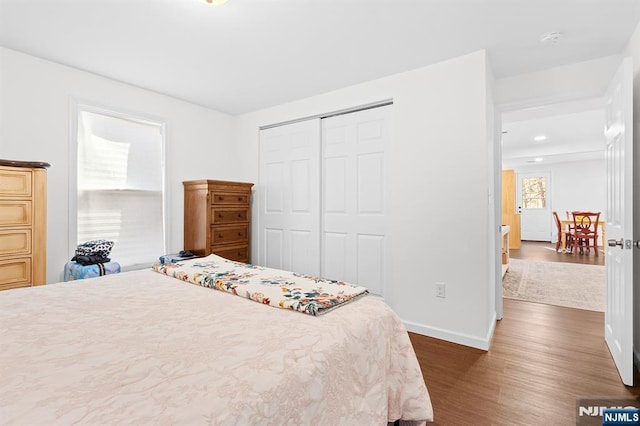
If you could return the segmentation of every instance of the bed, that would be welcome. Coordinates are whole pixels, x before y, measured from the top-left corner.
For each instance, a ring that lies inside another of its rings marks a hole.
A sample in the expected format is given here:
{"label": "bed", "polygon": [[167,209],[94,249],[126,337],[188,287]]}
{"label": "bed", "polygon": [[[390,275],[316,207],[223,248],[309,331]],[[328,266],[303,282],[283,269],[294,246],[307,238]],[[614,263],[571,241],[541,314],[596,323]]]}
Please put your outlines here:
{"label": "bed", "polygon": [[[361,294],[324,313],[266,306],[264,300],[249,300],[236,291],[222,291],[186,281],[175,269],[133,271],[96,278],[0,292],[0,424],[131,424],[316,425],[382,425],[401,419],[420,425],[433,419],[432,405],[414,352],[402,322],[381,299]],[[266,270],[281,277],[290,272]],[[208,259],[220,263],[229,261],[216,257]],[[244,267],[234,262],[226,267]]]}

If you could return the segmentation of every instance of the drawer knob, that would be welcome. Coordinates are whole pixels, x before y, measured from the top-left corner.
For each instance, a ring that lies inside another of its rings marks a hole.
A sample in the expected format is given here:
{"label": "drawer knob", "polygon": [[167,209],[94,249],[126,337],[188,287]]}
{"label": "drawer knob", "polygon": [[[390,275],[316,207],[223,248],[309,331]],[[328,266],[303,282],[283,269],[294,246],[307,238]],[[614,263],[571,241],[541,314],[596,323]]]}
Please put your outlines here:
{"label": "drawer knob", "polygon": [[238,232],[238,236],[241,237],[242,236],[242,232]]}
{"label": "drawer knob", "polygon": [[218,200],[220,201],[224,200],[224,196],[218,196]]}
{"label": "drawer knob", "polygon": [[218,214],[218,218],[223,218],[223,215],[222,214]]}
{"label": "drawer knob", "polygon": [[222,234],[218,234],[218,238],[221,239],[223,238],[223,235]]}
{"label": "drawer knob", "polygon": [[238,201],[243,201],[243,197],[238,197]]}
{"label": "drawer knob", "polygon": [[242,214],[240,213],[238,213],[237,216],[238,218],[242,218]]}

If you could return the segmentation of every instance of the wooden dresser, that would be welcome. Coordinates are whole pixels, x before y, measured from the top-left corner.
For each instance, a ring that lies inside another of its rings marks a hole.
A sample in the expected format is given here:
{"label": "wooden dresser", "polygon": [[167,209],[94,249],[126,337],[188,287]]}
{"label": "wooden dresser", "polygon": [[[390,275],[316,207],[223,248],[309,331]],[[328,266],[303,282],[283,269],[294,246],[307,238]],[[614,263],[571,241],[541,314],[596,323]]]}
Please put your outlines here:
{"label": "wooden dresser", "polygon": [[213,253],[228,259],[246,263],[250,262],[250,213],[251,193],[253,184],[247,183],[212,180],[183,181],[184,189],[184,250],[189,250],[200,256],[205,256]]}
{"label": "wooden dresser", "polygon": [[47,163],[0,160],[0,290],[46,284],[46,230],[47,214],[46,209],[47,203],[46,168],[51,166]]}

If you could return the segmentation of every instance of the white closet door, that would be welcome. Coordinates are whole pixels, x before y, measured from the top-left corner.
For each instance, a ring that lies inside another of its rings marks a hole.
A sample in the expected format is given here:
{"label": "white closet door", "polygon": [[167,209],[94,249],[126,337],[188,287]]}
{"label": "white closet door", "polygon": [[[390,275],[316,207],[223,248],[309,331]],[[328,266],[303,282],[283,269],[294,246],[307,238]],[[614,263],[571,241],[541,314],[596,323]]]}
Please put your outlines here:
{"label": "white closet door", "polygon": [[259,261],[261,265],[308,274],[320,275],[320,120],[314,119],[288,125],[260,130],[260,185],[261,189],[260,214],[260,246]]}
{"label": "white closet door", "polygon": [[388,204],[386,194],[386,166],[385,149],[390,139],[391,107],[385,106],[324,119],[322,123],[322,147],[323,159],[322,182],[322,275],[327,278],[338,279],[368,287],[373,294],[384,296],[385,280],[389,256],[389,247],[386,227]]}

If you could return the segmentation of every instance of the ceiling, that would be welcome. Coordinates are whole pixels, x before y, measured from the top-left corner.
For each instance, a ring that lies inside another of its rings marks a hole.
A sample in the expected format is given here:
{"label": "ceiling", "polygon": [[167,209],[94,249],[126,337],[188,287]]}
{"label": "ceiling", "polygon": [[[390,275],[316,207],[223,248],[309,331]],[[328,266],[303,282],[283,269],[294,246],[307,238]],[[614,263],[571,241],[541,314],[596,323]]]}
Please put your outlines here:
{"label": "ceiling", "polygon": [[[0,0],[0,45],[227,113],[236,115],[331,91],[347,86],[420,67],[486,48],[496,77],[501,78],[621,53],[640,20],[640,0],[230,0],[222,6],[210,6],[202,0]],[[565,104],[503,114],[503,168],[535,164],[535,158],[543,158],[544,164],[581,159],[602,158],[603,113],[600,99],[578,104]],[[554,30],[565,35],[557,44],[541,44],[539,36]],[[541,133],[548,137],[544,142],[534,142],[533,138]]]}
{"label": "ceiling", "polygon": [[[446,59],[486,48],[496,77],[505,77],[565,64],[621,53],[640,18],[640,0],[231,0],[217,8],[201,0],[0,0],[0,45],[231,114],[239,114],[311,96],[388,75],[425,66]],[[566,36],[558,44],[544,45],[539,42],[540,35],[549,31],[560,31]]]}
{"label": "ceiling", "polygon": [[[515,169],[525,166],[542,165],[599,159],[604,159],[604,148],[605,144],[604,131],[605,121],[604,98],[596,98],[587,100],[559,103],[542,107],[506,112],[502,116],[502,169]],[[539,136],[544,136],[544,140],[535,140]]]}

